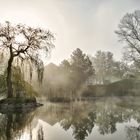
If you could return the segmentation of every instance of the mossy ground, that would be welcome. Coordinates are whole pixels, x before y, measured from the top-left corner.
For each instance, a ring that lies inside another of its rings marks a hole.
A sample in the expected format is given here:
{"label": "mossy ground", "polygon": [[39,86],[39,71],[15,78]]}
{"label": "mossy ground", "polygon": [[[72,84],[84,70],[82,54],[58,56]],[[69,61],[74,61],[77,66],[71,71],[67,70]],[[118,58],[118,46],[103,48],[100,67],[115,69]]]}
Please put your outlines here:
{"label": "mossy ground", "polygon": [[43,105],[39,103],[37,103],[36,98],[8,98],[0,100],[0,112],[2,113],[15,112],[13,113],[19,112],[23,112],[23,111],[25,112],[29,110],[35,109],[35,108]]}

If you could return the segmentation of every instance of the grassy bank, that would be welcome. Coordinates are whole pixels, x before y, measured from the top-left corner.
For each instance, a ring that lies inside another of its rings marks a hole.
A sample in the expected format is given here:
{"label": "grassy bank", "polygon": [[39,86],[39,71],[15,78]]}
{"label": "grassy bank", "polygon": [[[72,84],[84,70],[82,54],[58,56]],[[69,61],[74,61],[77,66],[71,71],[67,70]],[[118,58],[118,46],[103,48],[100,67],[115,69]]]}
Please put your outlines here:
{"label": "grassy bank", "polygon": [[123,80],[109,84],[110,85],[91,85],[86,88],[82,93],[82,97],[91,97],[106,96],[140,96],[140,80],[134,79],[125,79]]}

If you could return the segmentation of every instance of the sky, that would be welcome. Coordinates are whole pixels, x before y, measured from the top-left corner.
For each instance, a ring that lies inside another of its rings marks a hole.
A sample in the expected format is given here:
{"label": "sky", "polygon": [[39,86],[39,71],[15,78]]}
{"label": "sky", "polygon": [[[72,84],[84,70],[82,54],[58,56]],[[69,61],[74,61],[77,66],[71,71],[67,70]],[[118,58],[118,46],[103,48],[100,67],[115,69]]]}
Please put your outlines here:
{"label": "sky", "polygon": [[87,54],[94,55],[97,50],[110,51],[114,53],[115,59],[121,59],[123,49],[123,45],[118,41],[118,36],[113,32],[116,30],[120,20],[127,12],[133,12],[136,10],[140,9],[140,0],[0,0],[0,23],[5,21],[9,21],[15,23],[19,23],[26,24],[32,26],[38,27],[42,27],[49,30],[54,33],[56,39],[54,43],[55,47],[51,52],[51,56],[47,59],[47,63],[52,62],[58,65],[64,59],[68,59],[73,51],[77,48],[80,48],[83,52]]}

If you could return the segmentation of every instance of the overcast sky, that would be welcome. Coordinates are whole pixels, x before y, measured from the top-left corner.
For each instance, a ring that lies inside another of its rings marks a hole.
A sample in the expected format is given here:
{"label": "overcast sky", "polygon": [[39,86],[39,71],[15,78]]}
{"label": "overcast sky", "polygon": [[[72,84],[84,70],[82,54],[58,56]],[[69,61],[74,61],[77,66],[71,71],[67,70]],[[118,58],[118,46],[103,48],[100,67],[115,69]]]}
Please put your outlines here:
{"label": "overcast sky", "polygon": [[47,62],[53,62],[57,64],[61,62],[63,59],[68,58],[74,49],[78,48],[82,49],[85,53],[89,54],[94,55],[97,50],[112,51],[116,59],[120,59],[122,51],[122,44],[118,43],[118,39],[113,30],[116,30],[120,20],[127,12],[132,12],[137,9],[140,9],[140,0],[0,0],[0,22],[4,22],[6,20],[13,22],[19,23],[24,23],[29,25],[38,26],[42,26],[45,28],[49,29],[54,33],[56,38],[55,44],[56,48],[52,51],[50,60]]}

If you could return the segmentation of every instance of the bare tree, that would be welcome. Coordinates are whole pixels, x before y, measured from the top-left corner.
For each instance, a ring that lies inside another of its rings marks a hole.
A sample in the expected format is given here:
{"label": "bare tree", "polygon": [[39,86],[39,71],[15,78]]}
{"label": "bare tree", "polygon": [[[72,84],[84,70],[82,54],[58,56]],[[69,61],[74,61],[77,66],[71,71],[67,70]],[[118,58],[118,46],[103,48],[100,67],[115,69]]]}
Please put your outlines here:
{"label": "bare tree", "polygon": [[[29,64],[31,65],[32,63],[35,67],[36,66],[38,72],[43,72],[43,62],[41,58],[41,53],[48,53],[50,49],[54,46],[52,42],[54,38],[53,34],[50,31],[41,29],[42,28],[36,28],[30,27],[23,25],[17,24],[19,25],[13,25],[9,22],[4,23],[6,24],[0,24],[0,50],[1,54],[5,54],[9,57],[8,61],[7,70],[7,79],[6,77],[7,85],[7,96],[8,98],[13,97],[12,78],[12,66],[14,61],[19,61],[22,63],[24,62]],[[38,77],[39,78],[41,79],[42,78],[42,74],[39,74]]]}
{"label": "bare tree", "polygon": [[118,30],[114,32],[119,36],[120,40],[120,41],[124,42],[126,45],[126,49],[128,49],[124,52],[128,52],[124,54],[127,54],[127,59],[135,61],[139,61],[140,59],[140,10],[137,10],[132,13],[128,13],[122,18],[118,27]]}

